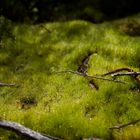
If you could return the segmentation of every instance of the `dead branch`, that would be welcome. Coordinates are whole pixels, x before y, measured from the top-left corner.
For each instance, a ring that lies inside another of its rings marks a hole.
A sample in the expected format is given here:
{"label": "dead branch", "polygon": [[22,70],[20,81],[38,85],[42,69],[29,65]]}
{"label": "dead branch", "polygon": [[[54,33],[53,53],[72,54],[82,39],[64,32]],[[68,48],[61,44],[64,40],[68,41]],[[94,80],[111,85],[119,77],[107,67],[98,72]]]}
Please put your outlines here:
{"label": "dead branch", "polygon": [[18,86],[16,84],[12,84],[4,83],[0,83],[0,86],[7,86],[9,87],[14,86]]}
{"label": "dead branch", "polygon": [[105,76],[113,74],[118,72],[123,71],[133,72],[133,70],[129,68],[119,68],[121,69],[117,69],[106,73],[101,75],[101,76]]}
{"label": "dead branch", "polygon": [[114,77],[121,76],[132,76],[136,77],[136,76],[140,75],[140,72],[128,72],[126,73],[120,73],[112,74],[110,75]]}
{"label": "dead branch", "polygon": [[50,137],[52,136],[43,135],[37,132],[25,127],[25,126],[22,125],[18,123],[4,120],[0,120],[0,126],[1,128],[13,131],[18,134],[24,137],[28,138],[32,140],[58,140],[58,138]]}
{"label": "dead branch", "polygon": [[[101,76],[105,76],[110,75],[115,77],[116,76],[124,76],[128,75],[131,76],[140,86],[140,78],[136,77],[139,75],[140,75],[140,72],[136,72],[133,70],[129,68],[119,68],[121,69],[117,69],[104,74]],[[129,72],[127,73],[118,73],[116,72],[125,71],[124,70]],[[116,73],[116,74],[115,75],[115,73]]]}
{"label": "dead branch", "polygon": [[78,71],[67,70],[63,70],[65,71],[54,72],[57,73],[70,73],[78,75],[85,77],[88,75],[86,73],[76,72]]}
{"label": "dead branch", "polygon": [[118,129],[129,126],[129,125],[133,125],[139,122],[140,120],[140,119],[134,121],[124,124],[123,124],[116,126],[111,127],[108,129]]}
{"label": "dead branch", "polygon": [[78,71],[66,70],[63,71],[55,72],[57,73],[68,73],[66,72],[71,73],[85,77],[89,79],[89,78],[92,79],[97,79],[109,81],[115,82],[119,83],[126,84],[126,82],[119,80],[112,79],[108,78],[99,77],[95,76],[91,76],[85,73],[77,72]]}
{"label": "dead branch", "polygon": [[107,81],[110,81],[123,84],[128,84],[126,82],[119,80],[107,78],[100,77],[87,75],[86,77],[89,78],[93,78]]}

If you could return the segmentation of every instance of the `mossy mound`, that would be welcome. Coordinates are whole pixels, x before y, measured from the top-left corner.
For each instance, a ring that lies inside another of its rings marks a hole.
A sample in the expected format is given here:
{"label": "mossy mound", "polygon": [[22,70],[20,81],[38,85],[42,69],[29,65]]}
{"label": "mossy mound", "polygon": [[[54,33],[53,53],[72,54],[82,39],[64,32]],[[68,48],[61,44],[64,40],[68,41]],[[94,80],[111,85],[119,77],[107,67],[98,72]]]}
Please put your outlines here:
{"label": "mossy mound", "polygon": [[[121,131],[110,131],[109,127],[122,123],[126,123],[138,119],[140,116],[140,101],[139,89],[133,88],[137,85],[130,77],[119,77],[119,79],[127,82],[127,85],[99,79],[94,79],[94,82],[99,86],[98,90],[89,86],[89,81],[81,76],[68,73],[58,73],[59,71],[68,70],[77,71],[79,67],[90,53],[90,57],[86,66],[86,70],[89,75],[99,75],[115,69],[126,67],[139,71],[140,61],[139,51],[140,51],[140,36],[130,36],[120,31],[119,26],[123,21],[123,19],[119,21],[108,22],[100,24],[94,24],[79,20],[66,22],[50,23],[35,25],[28,25],[24,24],[16,25],[12,25],[12,36],[2,36],[0,48],[0,81],[7,83],[16,83],[19,87],[1,87],[0,96],[0,118],[18,122],[34,130],[68,140],[76,140],[91,136],[106,139],[140,139],[140,129],[139,124],[125,128]],[[0,129],[0,139],[4,140],[12,138],[15,139],[21,139],[12,133]],[[134,18],[139,22],[139,15],[134,17],[129,17],[130,20]]]}

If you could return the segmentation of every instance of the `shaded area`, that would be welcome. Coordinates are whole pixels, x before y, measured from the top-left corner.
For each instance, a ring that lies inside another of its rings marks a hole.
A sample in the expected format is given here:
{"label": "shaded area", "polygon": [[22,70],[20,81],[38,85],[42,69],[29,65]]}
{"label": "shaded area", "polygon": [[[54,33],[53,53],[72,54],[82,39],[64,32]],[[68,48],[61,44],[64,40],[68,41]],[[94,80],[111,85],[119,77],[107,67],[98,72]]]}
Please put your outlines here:
{"label": "shaded area", "polygon": [[90,21],[96,23],[101,22],[105,20],[111,20],[109,19],[119,18],[133,14],[134,14],[140,11],[139,2],[139,0],[107,0],[109,1],[103,0],[90,0],[86,1],[84,0],[76,1],[72,0],[70,1],[62,0],[56,1],[58,0],[29,0],[31,1],[25,0],[20,0],[22,1],[14,0],[2,0],[0,3],[0,15],[2,15],[14,21],[23,22],[38,22],[55,21],[60,20],[62,21],[74,19],[81,19]]}

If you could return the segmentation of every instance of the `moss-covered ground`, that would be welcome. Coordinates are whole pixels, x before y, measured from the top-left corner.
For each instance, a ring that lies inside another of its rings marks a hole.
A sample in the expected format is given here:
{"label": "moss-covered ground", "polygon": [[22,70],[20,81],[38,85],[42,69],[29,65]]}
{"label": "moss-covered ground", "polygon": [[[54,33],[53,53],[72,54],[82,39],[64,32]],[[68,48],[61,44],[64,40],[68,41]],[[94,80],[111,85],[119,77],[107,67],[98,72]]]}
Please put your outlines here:
{"label": "moss-covered ground", "polygon": [[[87,73],[90,75],[99,75],[116,69],[125,67],[130,68],[136,71],[140,71],[140,36],[131,35],[126,32],[126,29],[128,22],[136,22],[140,25],[140,15],[135,16],[115,21],[105,22],[101,24],[94,24],[89,22],[77,20],[78,21],[59,22],[34,25],[20,24],[12,24],[12,34],[15,38],[8,36],[9,37],[4,36],[1,41],[0,50],[0,82],[7,83],[14,83],[18,85],[17,87],[0,87],[0,119],[18,122],[38,132],[50,135],[67,140],[79,140],[86,137],[96,137],[104,139],[140,139],[140,123],[118,130],[109,130],[110,127],[116,125],[133,121],[140,118],[140,97],[139,86],[134,80],[129,77],[119,77],[119,79],[127,82],[127,84],[116,83],[99,79],[94,79],[94,82],[99,86],[99,90],[89,87],[89,81],[84,77],[70,73],[56,73],[65,70],[70,70],[77,71],[83,60],[91,53],[87,68]],[[17,139],[21,139],[13,133],[2,129],[0,129],[0,140]]]}

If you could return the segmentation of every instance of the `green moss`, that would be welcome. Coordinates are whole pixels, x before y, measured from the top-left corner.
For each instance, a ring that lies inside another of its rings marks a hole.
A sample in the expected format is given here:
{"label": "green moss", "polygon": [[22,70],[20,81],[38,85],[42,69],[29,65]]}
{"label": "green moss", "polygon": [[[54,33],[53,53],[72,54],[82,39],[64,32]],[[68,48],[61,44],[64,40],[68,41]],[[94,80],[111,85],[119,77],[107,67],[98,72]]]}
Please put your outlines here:
{"label": "green moss", "polygon": [[[77,71],[83,60],[90,54],[92,54],[87,65],[87,71],[89,75],[99,75],[118,68],[127,67],[139,71],[139,49],[140,41],[139,36],[135,37],[129,36],[121,32],[118,26],[122,23],[123,20],[115,21],[96,25],[88,22],[76,20],[78,21],[75,21],[51,23],[47,23],[42,26],[40,25],[14,25],[12,34],[16,37],[15,41],[8,37],[2,39],[2,46],[0,46],[0,81],[7,83],[15,83],[19,85],[18,87],[1,87],[0,96],[0,118],[18,122],[34,130],[54,136],[70,140],[80,139],[91,136],[106,139],[138,139],[140,134],[139,131],[139,124],[127,128],[122,131],[110,131],[109,127],[122,123],[125,123],[139,118],[140,112],[139,91],[134,89],[133,87],[137,87],[136,83],[131,79],[127,77],[119,77],[120,80],[127,81],[127,85],[96,79],[93,80],[99,87],[98,91],[95,89],[90,87],[88,80],[83,77],[69,73],[56,73],[63,70],[72,70]],[[9,137],[14,137],[14,139],[21,139],[14,134],[1,129],[0,132],[0,139],[6,140]],[[133,17],[137,21],[137,16]],[[51,33],[45,29],[50,29]]]}

